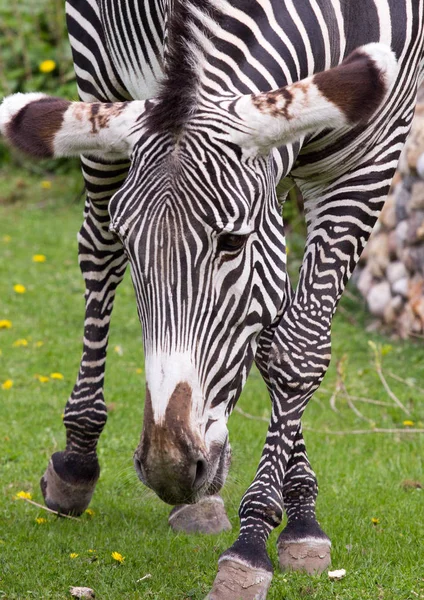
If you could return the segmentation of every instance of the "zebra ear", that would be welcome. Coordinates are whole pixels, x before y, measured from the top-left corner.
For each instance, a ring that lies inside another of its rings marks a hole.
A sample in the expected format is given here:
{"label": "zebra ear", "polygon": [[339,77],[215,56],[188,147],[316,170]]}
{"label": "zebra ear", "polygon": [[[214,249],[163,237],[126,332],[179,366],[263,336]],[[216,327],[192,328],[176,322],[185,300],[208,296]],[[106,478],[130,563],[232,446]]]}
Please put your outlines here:
{"label": "zebra ear", "polygon": [[108,159],[125,158],[130,156],[134,140],[131,132],[144,110],[144,101],[138,101],[118,103],[97,103],[71,102],[42,94],[15,94],[4,99],[0,107],[0,131],[12,145],[29,155],[41,158],[73,156],[88,154]]}
{"label": "zebra ear", "polygon": [[388,46],[377,43],[364,46],[354,51],[338,66],[277,90],[258,94],[242,96],[234,104],[233,109],[243,122],[243,130],[232,133],[232,140],[242,146],[263,153],[269,152],[271,148],[276,147],[298,140],[305,134],[325,128],[342,128],[366,123],[380,106],[386,97],[397,76],[398,70],[396,58]]}

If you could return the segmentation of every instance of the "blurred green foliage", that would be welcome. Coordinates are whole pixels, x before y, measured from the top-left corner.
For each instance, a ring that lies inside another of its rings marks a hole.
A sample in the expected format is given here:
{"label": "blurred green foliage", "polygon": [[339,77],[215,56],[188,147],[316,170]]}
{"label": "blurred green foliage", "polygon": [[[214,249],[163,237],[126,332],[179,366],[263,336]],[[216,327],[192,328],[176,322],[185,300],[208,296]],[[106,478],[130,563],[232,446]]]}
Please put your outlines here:
{"label": "blurred green foliage", "polygon": [[[67,35],[65,19],[65,0],[0,0],[0,99],[4,96],[18,92],[30,92],[39,91],[73,100],[78,98],[70,46]],[[46,171],[68,170],[68,165],[74,167],[75,161],[44,161],[35,168],[36,163],[25,160],[0,143],[0,165],[4,166],[10,164],[23,165],[31,170]]]}

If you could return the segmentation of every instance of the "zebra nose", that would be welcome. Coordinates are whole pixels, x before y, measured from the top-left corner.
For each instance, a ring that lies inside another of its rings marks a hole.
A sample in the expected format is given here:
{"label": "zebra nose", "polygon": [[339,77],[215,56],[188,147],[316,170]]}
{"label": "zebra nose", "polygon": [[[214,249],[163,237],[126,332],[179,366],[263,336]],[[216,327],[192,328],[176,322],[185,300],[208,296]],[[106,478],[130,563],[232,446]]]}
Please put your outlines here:
{"label": "zebra nose", "polygon": [[146,485],[155,491],[160,498],[170,504],[177,504],[190,502],[206,483],[208,476],[208,463],[205,456],[198,450],[178,456],[178,460],[170,460],[169,453],[150,453],[144,456],[139,447],[134,456],[134,466],[140,480]]}

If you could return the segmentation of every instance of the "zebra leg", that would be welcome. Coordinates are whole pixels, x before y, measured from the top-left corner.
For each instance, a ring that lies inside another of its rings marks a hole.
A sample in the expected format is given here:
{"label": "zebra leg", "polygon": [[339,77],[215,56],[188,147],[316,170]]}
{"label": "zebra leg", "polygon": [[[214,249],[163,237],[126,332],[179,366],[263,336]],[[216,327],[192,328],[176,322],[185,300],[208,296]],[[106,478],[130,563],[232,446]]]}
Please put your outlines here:
{"label": "zebra leg", "polygon": [[[266,543],[271,531],[281,523],[283,512],[283,486],[289,463],[300,427],[300,420],[307,403],[321,383],[330,362],[331,342],[331,323],[338,301],[379,215],[395,172],[403,142],[408,128],[399,133],[398,144],[392,146],[391,139],[384,140],[366,156],[347,172],[327,186],[312,202],[312,208],[308,218],[308,237],[298,285],[295,294],[276,328],[269,355],[268,370],[272,400],[272,412],[265,444],[255,478],[242,500],[239,511],[240,521],[240,534],[234,545],[220,557],[218,574],[208,598],[212,600],[261,600],[265,598],[271,581],[273,568],[266,551]],[[341,216],[347,212],[349,216],[341,222]],[[236,572],[236,583],[231,579]]]}
{"label": "zebra leg", "polygon": [[127,174],[128,163],[108,164],[83,158],[82,163],[88,196],[85,208],[85,219],[78,237],[80,266],[85,282],[86,311],[85,315],[83,353],[76,383],[66,406],[64,420],[67,436],[66,450],[53,454],[46,471],[39,483],[47,506],[62,513],[81,514],[89,505],[100,471],[96,451],[97,442],[107,420],[107,413],[103,395],[103,387],[109,328],[116,288],[124,276],[127,261],[121,245],[108,230],[109,224],[108,205],[110,197],[120,186]]}
{"label": "zebra leg", "polygon": [[286,526],[280,535],[277,542],[280,567],[284,570],[292,570],[305,571],[311,574],[321,573],[328,568],[331,562],[331,541],[321,528],[316,518],[315,506],[318,490],[316,476],[310,465],[307,455],[301,427],[300,424],[294,443],[284,479],[283,488],[283,501],[288,521]]}
{"label": "zebra leg", "polygon": [[[321,529],[316,519],[315,506],[318,489],[316,477],[310,465],[307,454],[300,424],[293,446],[283,484],[283,502],[288,521],[284,530],[280,535],[278,541],[278,549],[280,566],[284,570],[298,570],[313,573],[323,572],[329,565],[331,560],[330,555],[331,542],[328,537]],[[271,386],[268,374],[269,355],[275,330],[278,322],[263,332],[260,338],[255,361],[270,392]],[[292,292],[289,284],[286,297],[289,304]]]}

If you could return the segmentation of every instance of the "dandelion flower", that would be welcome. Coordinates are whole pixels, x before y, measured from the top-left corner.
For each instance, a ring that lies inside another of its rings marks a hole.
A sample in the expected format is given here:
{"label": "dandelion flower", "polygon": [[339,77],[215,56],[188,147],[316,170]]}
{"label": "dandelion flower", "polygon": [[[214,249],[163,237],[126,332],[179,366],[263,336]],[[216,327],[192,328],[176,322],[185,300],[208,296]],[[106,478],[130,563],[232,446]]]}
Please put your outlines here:
{"label": "dandelion flower", "polygon": [[26,289],[24,285],[20,284],[15,284],[13,287],[14,291],[19,294],[22,294],[26,292]]}
{"label": "dandelion flower", "polygon": [[12,323],[10,320],[4,319],[2,320],[0,320],[0,329],[8,329],[12,328]]}
{"label": "dandelion flower", "polygon": [[89,548],[88,553],[92,553],[91,554],[98,552],[94,549],[90,549]]}
{"label": "dandelion flower", "polygon": [[57,372],[54,372],[50,374],[50,377],[51,379],[62,380],[64,379],[64,377],[61,373]]}
{"label": "dandelion flower", "polygon": [[34,376],[39,382],[44,383],[45,383],[49,381],[49,377],[47,376],[45,376],[37,374]]}
{"label": "dandelion flower", "polygon": [[414,426],[414,422],[410,420],[406,420],[402,422],[405,427],[410,427]]}
{"label": "dandelion flower", "polygon": [[12,344],[14,348],[15,347],[27,347],[28,345],[28,341],[25,339],[18,339]]}
{"label": "dandelion flower", "polygon": [[4,235],[2,239],[4,243],[9,243],[11,240],[12,239],[10,235]]}
{"label": "dandelion flower", "polygon": [[85,512],[88,516],[92,518],[93,516],[94,518],[95,512],[93,509],[89,508],[88,507],[85,511]]}
{"label": "dandelion flower", "polygon": [[35,520],[37,524],[43,524],[47,523],[47,519],[40,517],[36,518]]}
{"label": "dandelion flower", "polygon": [[56,66],[56,62],[51,59],[47,59],[49,60],[42,61],[39,65],[39,71],[42,73],[46,74],[50,73],[55,70]]}
{"label": "dandelion flower", "polygon": [[120,345],[116,345],[114,348],[114,352],[120,356],[122,356],[124,353],[122,347]]}
{"label": "dandelion flower", "polygon": [[136,371],[137,374],[141,374],[143,373],[143,369],[141,368],[137,368]]}
{"label": "dandelion flower", "polygon": [[44,342],[42,341],[38,341],[36,342],[35,343],[35,347],[38,347],[36,348],[43,346],[44,344]]}
{"label": "dandelion flower", "polygon": [[41,188],[45,190],[51,189],[52,187],[52,182],[49,180],[43,180],[41,183]]}
{"label": "dandelion flower", "polygon": [[371,521],[373,525],[378,525],[380,521],[378,518],[372,518]]}
{"label": "dandelion flower", "polygon": [[32,261],[36,263],[44,263],[46,260],[46,256],[42,254],[36,254],[32,256]]}
{"label": "dandelion flower", "polygon": [[32,500],[32,496],[29,492],[21,491],[14,496],[15,501],[17,499],[23,499]]}
{"label": "dandelion flower", "polygon": [[114,553],[113,551],[111,555],[113,559],[121,564],[124,562],[125,558],[125,557],[120,554],[121,553],[115,551]]}
{"label": "dandelion flower", "polygon": [[77,553],[70,553],[69,556],[71,559],[75,559],[80,555]]}
{"label": "dandelion flower", "polygon": [[8,390],[12,388],[13,386],[13,380],[9,379],[2,383],[1,388],[4,390]]}

